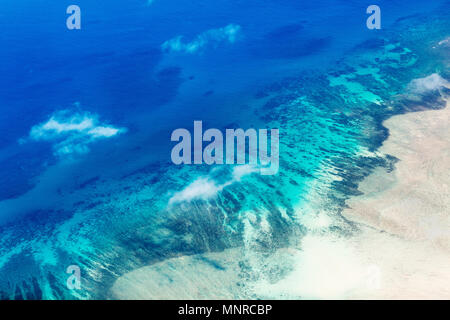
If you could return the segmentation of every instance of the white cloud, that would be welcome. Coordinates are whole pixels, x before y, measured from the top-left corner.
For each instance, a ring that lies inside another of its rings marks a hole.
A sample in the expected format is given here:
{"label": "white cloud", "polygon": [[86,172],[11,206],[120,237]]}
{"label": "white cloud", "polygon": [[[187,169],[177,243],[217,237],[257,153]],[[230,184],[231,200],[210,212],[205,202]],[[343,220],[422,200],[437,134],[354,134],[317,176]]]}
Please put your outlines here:
{"label": "white cloud", "polygon": [[444,87],[449,87],[450,83],[446,80],[436,73],[434,73],[426,77],[415,79],[411,81],[412,82],[408,85],[408,89],[411,93],[418,94],[424,94],[433,91],[438,90]]}
{"label": "white cloud", "polygon": [[449,46],[450,42],[450,37],[447,38],[443,40],[438,43],[439,46]]}
{"label": "white cloud", "polygon": [[95,138],[105,137],[106,138],[111,137],[119,133],[120,129],[119,129],[112,127],[108,127],[98,126],[100,127],[95,127],[92,129],[88,131],[88,134]]}
{"label": "white cloud", "polygon": [[211,29],[200,34],[196,36],[196,38],[190,42],[183,42],[183,36],[178,36],[163,43],[161,48],[165,51],[172,52],[194,53],[204,48],[209,44],[216,45],[222,42],[226,42],[233,43],[236,41],[241,29],[240,25],[230,24],[224,27],[215,29]]}
{"label": "white cloud", "polygon": [[211,198],[217,195],[217,193],[227,186],[239,181],[245,176],[254,172],[259,172],[258,169],[250,165],[238,165],[233,168],[232,177],[231,179],[221,184],[218,184],[213,180],[208,177],[201,177],[196,180],[190,184],[184,189],[176,193],[170,198],[169,203],[170,204],[186,201],[199,200],[199,199],[204,200]]}
{"label": "white cloud", "polygon": [[186,201],[190,201],[198,199],[202,199],[204,200],[212,197],[224,187],[216,185],[216,183],[207,178],[202,177],[197,179],[181,191],[177,193],[170,199],[169,204],[173,203]]}
{"label": "white cloud", "polygon": [[97,115],[86,112],[74,114],[67,110],[63,110],[52,115],[49,120],[33,127],[30,132],[30,139],[36,141],[47,141],[52,142],[55,155],[61,156],[67,154],[72,154],[76,153],[80,154],[89,152],[89,144],[99,139],[104,139],[113,137],[126,131],[126,128],[118,128],[100,123]]}
{"label": "white cloud", "polygon": [[233,169],[233,173],[232,173],[234,182],[235,181],[240,181],[242,177],[243,177],[254,172],[258,172],[260,170],[255,167],[256,166],[246,165],[238,165],[240,166],[235,166]]}

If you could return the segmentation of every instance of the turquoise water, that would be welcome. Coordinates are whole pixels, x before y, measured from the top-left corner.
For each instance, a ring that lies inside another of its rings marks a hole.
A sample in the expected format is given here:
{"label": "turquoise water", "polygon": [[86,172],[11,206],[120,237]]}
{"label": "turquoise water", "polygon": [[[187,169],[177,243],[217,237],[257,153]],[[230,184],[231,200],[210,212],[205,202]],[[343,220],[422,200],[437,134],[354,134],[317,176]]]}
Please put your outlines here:
{"label": "turquoise water", "polygon": [[[377,166],[392,168],[397,159],[375,152],[389,134],[380,123],[389,116],[426,108],[442,107],[436,91],[415,100],[406,94],[409,81],[436,73],[448,80],[448,47],[437,45],[449,35],[448,2],[431,4],[418,2],[417,7],[406,9],[399,3],[386,4],[387,14],[382,31],[371,33],[364,26],[364,5],[331,1],[336,10],[326,11],[332,3],[325,1],[315,5],[250,1],[246,4],[222,2],[212,5],[207,2],[170,6],[156,1],[149,5],[132,1],[124,8],[112,5],[102,11],[87,0],[79,5],[88,13],[85,33],[72,34],[59,30],[57,19],[36,18],[45,26],[30,34],[26,23],[2,35],[1,41],[10,45],[1,55],[2,85],[1,105],[6,109],[0,120],[3,136],[1,142],[2,184],[0,208],[0,297],[6,299],[69,299],[110,298],[109,288],[119,276],[134,269],[173,257],[245,246],[262,254],[257,263],[263,264],[276,249],[296,244],[308,231],[303,222],[309,217],[324,214],[331,220],[327,233],[351,234],[357,228],[340,216],[345,200],[358,193],[357,184]],[[191,128],[194,120],[203,120],[205,127],[226,128],[280,128],[280,170],[276,176],[262,176],[247,167],[243,169],[226,166],[176,166],[170,163],[170,131],[182,127]],[[117,137],[94,142],[78,138],[74,141],[63,140],[64,146],[81,145],[89,150],[80,154],[60,155],[61,145],[27,137],[31,129],[59,110],[67,110],[71,114],[97,114],[101,123],[127,129]],[[190,41],[207,29],[225,26],[232,22],[241,26],[242,33],[236,43],[214,45],[195,55],[162,53],[159,45],[181,33]],[[82,290],[68,290],[66,268],[71,265],[80,266]],[[204,192],[180,202],[170,201],[195,183],[215,192]],[[6,1],[1,22],[7,26],[20,11]],[[255,281],[261,275],[243,260],[241,268],[248,269],[244,282]],[[48,7],[47,14],[59,12],[59,5]],[[270,25],[265,24],[269,11],[274,18]],[[332,32],[325,21],[338,23]],[[28,11],[43,11],[36,3]],[[37,51],[27,57],[30,47]],[[236,170],[245,170],[241,178]]]}

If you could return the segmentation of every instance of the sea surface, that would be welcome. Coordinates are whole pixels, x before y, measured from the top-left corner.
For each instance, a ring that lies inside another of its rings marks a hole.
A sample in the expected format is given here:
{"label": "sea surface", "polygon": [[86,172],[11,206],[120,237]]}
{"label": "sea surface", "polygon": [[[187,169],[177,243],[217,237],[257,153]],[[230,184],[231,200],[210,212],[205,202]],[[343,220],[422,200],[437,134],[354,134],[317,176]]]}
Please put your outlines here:
{"label": "sea surface", "polygon": [[[0,299],[108,299],[115,280],[129,271],[178,256],[243,248],[248,252],[241,260],[243,287],[267,275],[263,269],[277,249],[295,246],[314,228],[348,237],[358,228],[340,215],[346,199],[359,193],[357,184],[377,167],[393,168],[397,159],[376,152],[389,133],[380,123],[392,115],[443,106],[437,91],[430,90],[414,94],[408,91],[412,80],[436,74],[450,80],[449,60],[450,1],[378,1],[383,22],[380,31],[366,28],[368,1],[230,0],[205,1],[155,0],[108,1],[76,0],[82,16],[80,31],[66,28],[66,8],[75,1],[2,0],[0,7]],[[280,166],[277,175],[261,175],[250,166],[173,165],[171,158],[171,132],[179,127],[193,130],[194,119],[203,121],[203,128],[280,129]],[[67,284],[69,266],[77,266],[81,272],[81,289],[70,289]],[[271,270],[271,277],[282,278],[290,267],[281,265],[280,270]],[[249,291],[249,298],[265,297]],[[311,221],[323,221],[323,225],[311,226]]]}

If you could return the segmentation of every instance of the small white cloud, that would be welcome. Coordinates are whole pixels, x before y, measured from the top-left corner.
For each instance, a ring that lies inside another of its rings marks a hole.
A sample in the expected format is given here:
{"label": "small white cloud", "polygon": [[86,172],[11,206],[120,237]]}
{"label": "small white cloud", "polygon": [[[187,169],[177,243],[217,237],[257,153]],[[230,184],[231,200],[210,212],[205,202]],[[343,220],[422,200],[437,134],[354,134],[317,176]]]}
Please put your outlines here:
{"label": "small white cloud", "polygon": [[205,200],[213,197],[217,195],[217,193],[227,186],[231,185],[232,183],[240,181],[242,177],[243,177],[254,172],[260,172],[256,167],[249,165],[234,166],[231,179],[221,184],[218,184],[214,181],[208,177],[201,177],[194,181],[181,191],[176,193],[170,198],[169,203],[170,204],[186,201],[199,200]]}
{"label": "small white cloud", "polygon": [[30,132],[30,139],[36,141],[47,141],[52,142],[55,155],[77,154],[81,154],[89,152],[89,144],[99,139],[110,138],[126,131],[126,128],[118,128],[100,123],[97,115],[86,112],[73,114],[68,110],[63,110],[52,115],[49,120],[33,127]]}
{"label": "small white cloud", "polygon": [[450,42],[450,37],[449,37],[445,39],[440,41],[438,44],[440,46],[449,46]]}
{"label": "small white cloud", "polygon": [[88,131],[88,134],[95,138],[99,138],[103,137],[108,138],[114,136],[119,133],[120,129],[119,129],[112,127],[108,127],[98,126],[100,127],[96,127]]}
{"label": "small white cloud", "polygon": [[222,42],[226,42],[233,43],[236,41],[241,29],[240,25],[230,24],[224,27],[215,29],[211,29],[200,34],[196,36],[196,38],[190,42],[183,42],[183,36],[178,36],[163,43],[162,46],[162,50],[169,52],[175,52],[194,53],[206,47],[208,44],[217,45]]}
{"label": "small white cloud", "polygon": [[415,79],[411,81],[411,82],[408,86],[408,91],[412,93],[421,95],[429,92],[438,90],[444,87],[449,87],[450,83],[446,80],[436,73],[434,73],[426,77]]}
{"label": "small white cloud", "polygon": [[259,170],[256,166],[248,165],[238,165],[240,166],[235,166],[233,169],[233,173],[232,173],[234,182],[235,181],[240,181],[242,177],[243,177],[254,172],[258,172]]}
{"label": "small white cloud", "polygon": [[212,197],[218,193],[223,187],[215,184],[215,182],[207,178],[199,178],[193,182],[184,189],[176,194],[170,199],[169,204],[186,201],[190,201],[198,199],[202,199],[204,200]]}

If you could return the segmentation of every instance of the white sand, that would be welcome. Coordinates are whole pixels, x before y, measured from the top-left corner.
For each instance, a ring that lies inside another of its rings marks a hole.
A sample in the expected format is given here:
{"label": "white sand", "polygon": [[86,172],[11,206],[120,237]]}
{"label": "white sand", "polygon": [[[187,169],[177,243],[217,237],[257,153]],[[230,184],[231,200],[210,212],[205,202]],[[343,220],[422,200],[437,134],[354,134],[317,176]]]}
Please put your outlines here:
{"label": "white sand", "polygon": [[390,136],[381,148],[381,152],[393,155],[401,160],[396,164],[394,173],[385,173],[380,170],[361,183],[359,188],[365,195],[346,202],[352,209],[345,212],[346,216],[355,221],[359,221],[389,233],[398,235],[406,239],[428,241],[449,250],[450,246],[450,106],[442,110],[427,111],[407,114],[393,117],[386,121],[384,125],[390,129]]}
{"label": "white sand", "polygon": [[239,259],[238,249],[230,249],[222,252],[180,257],[169,259],[162,262],[135,270],[119,278],[115,283],[111,291],[113,299],[160,299],[165,300],[184,299],[188,300],[207,299],[238,299],[243,297],[238,295],[239,289],[237,285],[239,270],[237,263]]}
{"label": "white sand", "polygon": [[359,237],[358,246],[362,258],[364,254],[380,267],[381,272],[386,280],[383,287],[378,292],[374,292],[367,297],[388,298],[409,298],[450,299],[450,108],[448,104],[444,110],[435,110],[412,113],[391,117],[384,124],[390,131],[390,136],[379,151],[395,156],[400,160],[392,173],[377,171],[360,184],[360,190],[365,194],[347,201],[350,209],[344,211],[344,217],[368,226]]}

